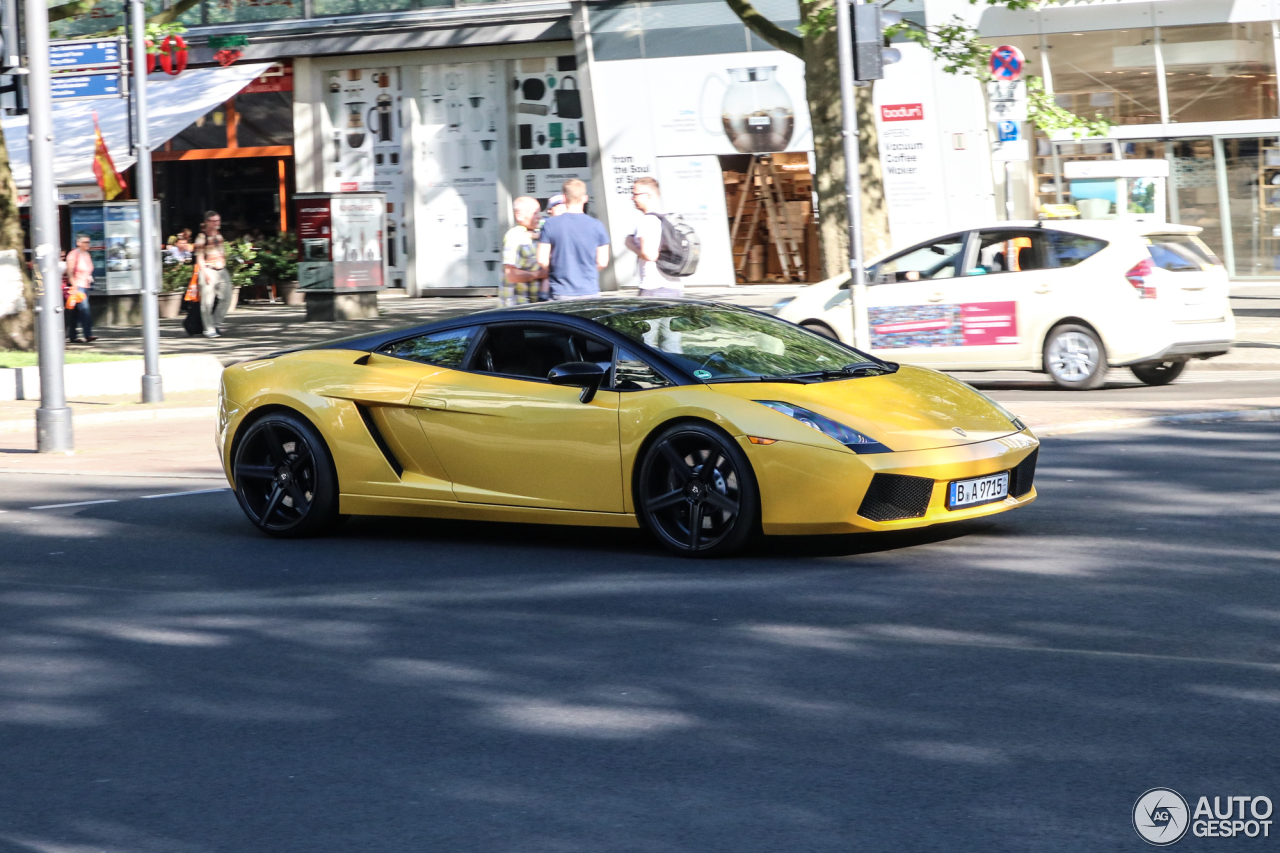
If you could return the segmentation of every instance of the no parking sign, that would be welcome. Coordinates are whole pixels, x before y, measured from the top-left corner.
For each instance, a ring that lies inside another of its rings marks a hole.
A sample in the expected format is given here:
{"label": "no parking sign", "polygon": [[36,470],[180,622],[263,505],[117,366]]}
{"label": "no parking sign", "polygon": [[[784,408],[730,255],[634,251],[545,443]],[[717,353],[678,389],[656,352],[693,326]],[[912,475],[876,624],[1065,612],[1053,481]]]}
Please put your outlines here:
{"label": "no parking sign", "polygon": [[997,80],[1006,81],[1018,81],[1022,74],[1025,60],[1023,54],[1017,47],[1010,45],[1003,45],[993,49],[989,59],[988,67],[990,72]]}

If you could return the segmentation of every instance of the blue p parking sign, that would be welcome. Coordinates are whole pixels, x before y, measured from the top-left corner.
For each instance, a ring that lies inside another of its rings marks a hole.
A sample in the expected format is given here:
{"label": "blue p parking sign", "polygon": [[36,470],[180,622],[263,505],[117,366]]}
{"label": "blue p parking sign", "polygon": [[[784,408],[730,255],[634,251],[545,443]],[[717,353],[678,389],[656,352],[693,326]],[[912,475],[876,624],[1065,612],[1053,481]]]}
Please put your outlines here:
{"label": "blue p parking sign", "polygon": [[998,124],[998,140],[1002,142],[1011,141],[1016,141],[1020,138],[1019,127],[1019,123],[1014,121],[1000,121]]}

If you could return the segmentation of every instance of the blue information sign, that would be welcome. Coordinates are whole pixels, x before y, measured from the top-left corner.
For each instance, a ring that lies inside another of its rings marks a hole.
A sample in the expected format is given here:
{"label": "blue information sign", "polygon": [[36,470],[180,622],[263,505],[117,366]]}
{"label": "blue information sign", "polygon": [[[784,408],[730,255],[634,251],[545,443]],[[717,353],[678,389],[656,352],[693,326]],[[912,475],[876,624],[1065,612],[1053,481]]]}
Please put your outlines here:
{"label": "blue information sign", "polygon": [[49,45],[49,67],[52,72],[80,68],[112,66],[119,66],[121,62],[119,51],[120,43],[115,40],[105,40],[97,41],[84,40],[68,42],[54,42]]}
{"label": "blue information sign", "polygon": [[51,75],[51,97],[55,101],[117,97],[121,97],[120,82],[120,74],[117,72],[75,75]]}
{"label": "blue information sign", "polygon": [[997,126],[998,128],[998,140],[1002,142],[1011,141],[1016,141],[1020,138],[1019,129],[1019,123],[1014,121],[1000,121]]}

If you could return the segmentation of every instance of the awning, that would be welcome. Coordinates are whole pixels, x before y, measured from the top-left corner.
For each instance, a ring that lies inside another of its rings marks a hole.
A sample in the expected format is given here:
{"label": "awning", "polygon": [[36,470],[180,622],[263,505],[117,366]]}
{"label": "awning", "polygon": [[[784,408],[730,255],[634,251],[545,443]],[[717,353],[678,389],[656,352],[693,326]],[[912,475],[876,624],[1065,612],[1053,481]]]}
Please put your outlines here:
{"label": "awning", "polygon": [[[188,69],[176,77],[156,73],[148,78],[149,141],[153,148],[159,147],[216,106],[229,100],[270,67],[270,63],[254,63],[221,68]],[[92,169],[94,148],[93,111],[97,112],[99,124],[116,167],[121,172],[134,164],[135,158],[129,148],[127,101],[121,98],[75,101],[54,105],[55,181],[60,185],[96,183]],[[14,179],[19,187],[29,187],[28,116],[3,116],[2,123]]]}

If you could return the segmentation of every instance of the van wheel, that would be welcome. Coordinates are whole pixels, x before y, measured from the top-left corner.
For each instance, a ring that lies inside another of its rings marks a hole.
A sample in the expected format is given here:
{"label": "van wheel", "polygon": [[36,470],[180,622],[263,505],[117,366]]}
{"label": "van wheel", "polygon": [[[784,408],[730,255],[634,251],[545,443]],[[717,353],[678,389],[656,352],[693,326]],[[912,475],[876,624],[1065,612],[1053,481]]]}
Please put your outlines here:
{"label": "van wheel", "polygon": [[1105,348],[1097,334],[1090,328],[1074,324],[1065,324],[1054,328],[1048,336],[1044,350],[1043,367],[1058,387],[1068,390],[1092,390],[1104,385],[1107,372],[1107,360]]}
{"label": "van wheel", "polygon": [[824,323],[817,321],[805,321],[800,324],[802,328],[834,340],[838,340],[838,336],[831,327]]}
{"label": "van wheel", "polygon": [[1186,366],[1186,361],[1177,361],[1175,362],[1164,362],[1134,366],[1130,368],[1136,378],[1150,386],[1163,386],[1171,383],[1180,376]]}

